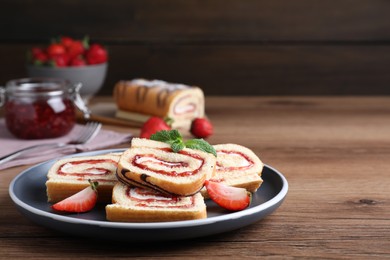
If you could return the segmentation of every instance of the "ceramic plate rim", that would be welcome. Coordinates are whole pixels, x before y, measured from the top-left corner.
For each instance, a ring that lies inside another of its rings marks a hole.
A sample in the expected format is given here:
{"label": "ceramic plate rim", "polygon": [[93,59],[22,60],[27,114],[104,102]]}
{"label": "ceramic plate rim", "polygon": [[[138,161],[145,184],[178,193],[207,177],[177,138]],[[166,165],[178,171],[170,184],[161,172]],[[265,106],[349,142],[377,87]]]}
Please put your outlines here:
{"label": "ceramic plate rim", "polygon": [[43,165],[54,161],[60,159],[75,156],[79,156],[99,154],[105,153],[120,152],[124,151],[126,149],[110,149],[106,150],[102,150],[92,151],[69,155],[59,158],[46,161],[27,168],[17,175],[11,182],[9,186],[9,194],[14,203],[18,206],[36,215],[52,219],[58,221],[73,224],[77,224],[97,226],[109,228],[132,229],[167,229],[185,227],[192,227],[212,224],[217,222],[231,220],[240,218],[254,214],[271,207],[283,201],[287,194],[288,190],[288,183],[285,177],[278,171],[272,167],[266,164],[264,166],[276,173],[282,182],[282,187],[278,194],[269,200],[259,205],[240,211],[204,219],[167,222],[150,222],[146,223],[124,222],[115,222],[96,220],[92,220],[80,219],[45,211],[34,207],[22,201],[14,192],[15,183],[26,174],[30,171]]}

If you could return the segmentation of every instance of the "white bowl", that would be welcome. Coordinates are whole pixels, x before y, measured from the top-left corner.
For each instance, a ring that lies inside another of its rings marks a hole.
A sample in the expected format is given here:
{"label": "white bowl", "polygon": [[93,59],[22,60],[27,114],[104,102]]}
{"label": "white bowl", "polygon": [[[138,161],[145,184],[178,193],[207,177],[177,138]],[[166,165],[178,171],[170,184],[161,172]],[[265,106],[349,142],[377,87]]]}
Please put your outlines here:
{"label": "white bowl", "polygon": [[103,62],[103,64],[93,65],[80,66],[76,67],[49,67],[28,65],[27,70],[29,77],[52,78],[59,78],[67,80],[72,84],[81,83],[82,85],[80,92],[81,96],[84,100],[86,102],[100,90],[103,85],[106,76],[108,64]]}

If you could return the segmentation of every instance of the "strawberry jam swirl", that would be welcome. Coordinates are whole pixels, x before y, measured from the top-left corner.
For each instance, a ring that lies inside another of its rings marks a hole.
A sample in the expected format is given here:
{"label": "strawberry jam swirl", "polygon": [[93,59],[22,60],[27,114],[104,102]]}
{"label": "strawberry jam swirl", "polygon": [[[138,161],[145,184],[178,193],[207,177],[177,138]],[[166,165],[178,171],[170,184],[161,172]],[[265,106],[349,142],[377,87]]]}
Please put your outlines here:
{"label": "strawberry jam swirl", "polygon": [[136,206],[141,207],[146,207],[151,208],[149,207],[160,208],[176,208],[174,209],[183,208],[189,208],[194,207],[195,203],[195,199],[192,197],[181,197],[171,196],[159,193],[155,191],[137,188],[132,187],[128,187],[126,191],[126,195]]}
{"label": "strawberry jam swirl", "polygon": [[[237,151],[219,150],[217,152],[218,157],[216,158],[223,158],[223,157],[227,158],[222,160],[218,159],[216,165],[216,171],[231,171],[246,170],[254,166],[254,161],[249,157],[243,153]],[[224,165],[225,161],[226,163],[231,162],[235,162],[234,166]]]}
{"label": "strawberry jam swirl", "polygon": [[[182,155],[190,157],[198,161],[197,168],[188,170],[190,164],[184,161],[177,161],[173,162],[165,160],[159,158],[154,154],[138,154],[133,157],[132,164],[137,167],[141,169],[150,171],[168,176],[183,177],[194,175],[198,173],[204,165],[205,161],[201,156],[184,151],[177,152]],[[159,149],[170,153],[173,151],[170,149]],[[157,168],[160,167],[160,169]]]}
{"label": "strawberry jam swirl", "polygon": [[195,103],[193,101],[192,103],[191,95],[186,95],[179,98],[174,105],[173,112],[176,115],[190,114],[194,114],[196,110],[197,107]]}
{"label": "strawberry jam swirl", "polygon": [[[104,181],[110,181],[106,179],[98,179],[98,177],[105,176],[115,173],[117,166],[117,162],[113,160],[105,159],[92,159],[90,160],[84,160],[68,162],[60,166],[57,173],[58,175],[69,176],[74,176],[78,177],[77,180],[81,180],[91,178],[95,180]],[[96,164],[98,166],[92,166]]]}

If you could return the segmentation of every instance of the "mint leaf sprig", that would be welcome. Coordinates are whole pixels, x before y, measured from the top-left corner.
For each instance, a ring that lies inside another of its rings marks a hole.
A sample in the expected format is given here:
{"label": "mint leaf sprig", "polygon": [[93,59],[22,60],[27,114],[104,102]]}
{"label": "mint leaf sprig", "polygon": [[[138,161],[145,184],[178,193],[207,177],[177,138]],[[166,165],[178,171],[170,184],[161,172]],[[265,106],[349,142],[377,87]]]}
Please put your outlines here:
{"label": "mint leaf sprig", "polygon": [[217,154],[213,146],[203,139],[191,139],[184,142],[182,137],[178,130],[163,130],[158,132],[157,132],[150,137],[151,140],[159,141],[164,142],[170,145],[172,150],[177,153],[178,152],[186,147],[192,149],[200,150],[205,152],[210,153],[217,157]]}
{"label": "mint leaf sprig", "polygon": [[168,130],[163,130],[158,132],[157,132],[150,137],[151,140],[159,141],[164,142],[171,145],[172,150],[176,153],[185,148],[185,145],[182,138],[180,134],[177,130],[172,130],[166,131]]}
{"label": "mint leaf sprig", "polygon": [[205,152],[213,154],[216,158],[217,156],[216,151],[213,146],[211,146],[208,142],[203,139],[191,139],[187,141],[186,140],[185,145],[186,147],[192,149],[200,150]]}

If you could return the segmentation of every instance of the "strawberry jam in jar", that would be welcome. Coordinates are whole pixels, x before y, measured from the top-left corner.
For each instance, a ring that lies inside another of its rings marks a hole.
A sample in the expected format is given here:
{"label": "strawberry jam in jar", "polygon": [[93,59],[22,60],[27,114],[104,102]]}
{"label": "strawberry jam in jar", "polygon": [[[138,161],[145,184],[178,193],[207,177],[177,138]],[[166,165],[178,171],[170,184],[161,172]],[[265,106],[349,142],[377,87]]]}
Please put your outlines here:
{"label": "strawberry jam in jar", "polygon": [[9,131],[15,136],[22,139],[35,139],[54,138],[62,136],[70,132],[75,125],[76,117],[75,104],[81,100],[78,92],[82,84],[73,86],[68,82],[60,79],[38,78],[29,78],[25,79],[12,80],[7,83],[5,88],[0,88],[0,105],[4,105],[4,114],[6,125]]}

